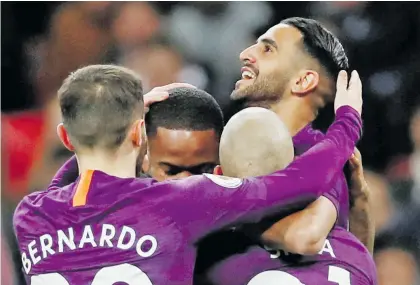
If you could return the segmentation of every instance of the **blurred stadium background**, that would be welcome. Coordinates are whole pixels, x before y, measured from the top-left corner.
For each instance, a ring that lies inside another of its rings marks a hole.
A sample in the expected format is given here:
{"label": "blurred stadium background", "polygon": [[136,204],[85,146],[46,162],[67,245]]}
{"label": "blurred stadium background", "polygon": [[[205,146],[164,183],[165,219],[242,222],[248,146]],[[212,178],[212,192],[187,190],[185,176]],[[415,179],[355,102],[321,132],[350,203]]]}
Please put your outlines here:
{"label": "blurred stadium background", "polygon": [[[16,250],[11,224],[11,216],[16,205],[26,193],[43,188],[70,154],[60,144],[54,130],[60,118],[54,94],[67,74],[81,66],[96,63],[119,63],[136,70],[143,78],[147,89],[173,82],[188,82],[206,90],[215,96],[229,117],[235,108],[229,105],[229,95],[240,74],[239,52],[254,42],[267,28],[285,18],[293,16],[310,17],[320,21],[340,38],[347,51],[352,67],[360,72],[364,86],[364,115],[365,131],[360,147],[366,169],[366,177],[372,189],[373,205],[377,233],[375,255],[381,285],[419,285],[420,238],[420,4],[415,2],[173,2],[1,2],[1,68],[2,194],[2,233],[1,254],[2,284],[24,284],[18,272],[19,256]],[[318,128],[325,129],[334,117],[331,109],[322,113],[315,123]]]}

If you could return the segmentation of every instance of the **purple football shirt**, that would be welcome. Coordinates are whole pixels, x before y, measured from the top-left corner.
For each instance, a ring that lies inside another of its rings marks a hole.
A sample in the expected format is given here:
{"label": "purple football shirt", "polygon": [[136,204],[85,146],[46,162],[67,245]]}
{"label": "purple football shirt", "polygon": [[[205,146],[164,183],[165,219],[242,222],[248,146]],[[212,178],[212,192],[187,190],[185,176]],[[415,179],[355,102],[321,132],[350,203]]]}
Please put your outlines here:
{"label": "purple football shirt", "polygon": [[[337,212],[337,220],[336,225],[348,229],[349,223],[349,191],[347,182],[345,176],[343,172],[339,172],[334,180],[333,187],[322,195],[329,199],[333,203],[336,208]],[[318,130],[314,130],[309,124],[297,134],[293,138],[294,147],[299,153],[303,153],[320,141],[325,138],[325,134]]]}
{"label": "purple football shirt", "polygon": [[[217,281],[214,275],[210,279],[206,268],[214,266],[217,270],[216,272],[224,271],[225,264],[224,259],[230,255],[235,256],[246,248],[255,244],[250,239],[236,232],[225,232],[218,235],[210,237],[200,244],[200,254],[198,259],[196,271],[197,274],[196,279],[197,283],[207,282],[212,279]],[[341,170],[335,178],[331,188],[322,195],[327,198],[333,203],[337,210],[337,220],[335,224],[345,229],[348,229],[349,211],[349,192],[347,183],[344,174]],[[318,130],[314,130],[310,124],[293,137],[294,146],[298,154],[304,153],[313,146],[321,141],[325,138],[326,134]],[[286,260],[281,258],[277,260],[278,266],[286,266]],[[241,278],[241,270],[237,276],[244,284],[245,277]],[[249,260],[250,264],[254,265],[252,255]],[[322,166],[323,160],[321,160],[316,166]],[[216,244],[224,243],[223,249]],[[213,261],[202,260],[210,257]],[[240,253],[238,257],[245,258]],[[279,218],[285,215],[280,213]],[[305,271],[311,269],[302,269]],[[229,267],[226,271],[229,272]],[[204,247],[209,247],[208,249]],[[227,249],[229,247],[232,249]]]}
{"label": "purple football shirt", "polygon": [[[120,282],[128,284],[191,284],[196,252],[195,244],[204,235],[234,223],[257,222],[264,217],[296,203],[311,203],[331,186],[332,180],[351,154],[355,144],[360,137],[361,119],[352,108],[344,107],[339,110],[336,121],[330,128],[325,139],[292,163],[287,169],[268,175],[244,180],[210,175],[204,175],[158,183],[152,179],[122,178],[113,177],[99,171],[86,171],[75,182],[63,187],[58,187],[63,176],[59,173],[48,190],[29,194],[17,207],[14,217],[14,227],[21,253],[24,272],[29,283],[35,285],[54,284],[58,285],[77,284],[105,285]],[[315,168],[311,166],[322,160],[325,166]]]}
{"label": "purple football shirt", "polygon": [[286,263],[278,257],[283,258],[292,257],[291,254],[283,251],[275,251],[267,250],[259,246],[253,246],[248,248],[246,252],[230,256],[210,269],[207,276],[210,280],[212,284],[223,285],[275,285],[279,284],[296,285],[309,285],[313,284],[320,285],[376,285],[376,271],[373,259],[367,249],[349,232],[342,228],[335,226],[328,236],[323,248],[317,255],[309,256],[299,256],[300,260],[294,262]]}

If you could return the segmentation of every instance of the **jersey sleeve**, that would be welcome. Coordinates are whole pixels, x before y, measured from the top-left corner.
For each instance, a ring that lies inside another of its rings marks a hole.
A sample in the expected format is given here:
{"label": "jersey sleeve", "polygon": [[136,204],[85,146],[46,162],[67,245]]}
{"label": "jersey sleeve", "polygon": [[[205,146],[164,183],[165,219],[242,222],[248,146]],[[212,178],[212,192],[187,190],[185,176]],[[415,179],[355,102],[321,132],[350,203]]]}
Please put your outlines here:
{"label": "jersey sleeve", "polygon": [[179,191],[175,191],[167,208],[175,222],[184,230],[193,243],[208,233],[236,223],[251,222],[257,222],[264,217],[284,210],[297,204],[309,204],[330,188],[333,180],[353,151],[355,144],[359,140],[362,124],[359,115],[351,108],[341,107],[337,113],[337,119],[331,126],[324,140],[293,162],[285,169],[266,176],[246,179],[231,178],[220,176],[209,175],[197,176],[190,179],[177,180]]}
{"label": "jersey sleeve", "polygon": [[[344,201],[349,199],[348,188],[347,182],[345,176],[341,173],[339,173],[332,187],[326,192],[322,195],[331,201],[336,209],[337,213],[337,218],[340,223],[340,217],[340,211]],[[305,151],[316,144],[321,141],[325,138],[326,134],[319,130],[313,129],[310,124],[293,137],[293,142],[296,149],[301,152]],[[346,190],[346,193],[342,192]]]}
{"label": "jersey sleeve", "polygon": [[336,180],[335,178],[335,182],[331,188],[322,195],[323,196],[330,200],[336,209],[337,215],[337,219],[338,219],[340,212],[340,192],[342,180],[341,180],[338,176]]}
{"label": "jersey sleeve", "polygon": [[52,181],[47,190],[54,190],[65,186],[72,183],[77,179],[79,174],[78,171],[78,165],[77,160],[75,155],[73,155],[70,159],[66,161],[53,177]]}
{"label": "jersey sleeve", "polygon": [[305,150],[308,149],[324,139],[325,135],[322,131],[313,129],[311,125],[312,124],[309,124],[297,134],[293,137],[293,144],[296,146]]}

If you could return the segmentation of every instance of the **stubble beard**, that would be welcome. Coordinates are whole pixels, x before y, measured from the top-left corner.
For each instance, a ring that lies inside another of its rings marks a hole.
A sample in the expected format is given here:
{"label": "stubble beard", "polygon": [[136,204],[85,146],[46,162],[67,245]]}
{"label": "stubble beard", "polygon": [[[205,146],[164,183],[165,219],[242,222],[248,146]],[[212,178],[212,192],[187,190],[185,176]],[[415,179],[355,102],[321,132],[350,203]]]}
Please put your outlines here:
{"label": "stubble beard", "polygon": [[286,84],[285,80],[278,76],[268,76],[263,78],[257,78],[253,84],[239,89],[232,92],[230,97],[233,102],[238,103],[244,108],[249,107],[260,107],[270,109],[271,106],[279,101],[282,97],[285,90]]}

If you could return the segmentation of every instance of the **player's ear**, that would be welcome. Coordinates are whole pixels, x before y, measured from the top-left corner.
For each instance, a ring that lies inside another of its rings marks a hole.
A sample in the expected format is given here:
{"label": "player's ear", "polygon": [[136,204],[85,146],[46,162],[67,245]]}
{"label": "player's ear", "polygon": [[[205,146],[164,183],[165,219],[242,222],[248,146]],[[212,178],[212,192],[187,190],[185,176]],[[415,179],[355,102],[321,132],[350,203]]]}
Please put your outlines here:
{"label": "player's ear", "polygon": [[319,76],[318,72],[311,70],[301,70],[298,74],[293,83],[292,88],[292,93],[297,95],[299,96],[303,96],[314,90],[318,86],[319,82]]}
{"label": "player's ear", "polygon": [[141,120],[137,120],[133,125],[130,132],[130,138],[134,146],[138,147],[146,140],[145,131],[145,126],[144,121],[142,118]]}
{"label": "player's ear", "polygon": [[223,175],[223,173],[222,169],[220,165],[217,165],[214,169],[213,174],[216,175]]}
{"label": "player's ear", "polygon": [[150,163],[149,159],[148,154],[146,154],[143,159],[142,166],[142,170],[144,173],[148,173],[150,168]]}
{"label": "player's ear", "polygon": [[57,127],[57,134],[64,146],[70,151],[74,151],[74,147],[71,142],[67,131],[64,126],[63,123],[60,123]]}

